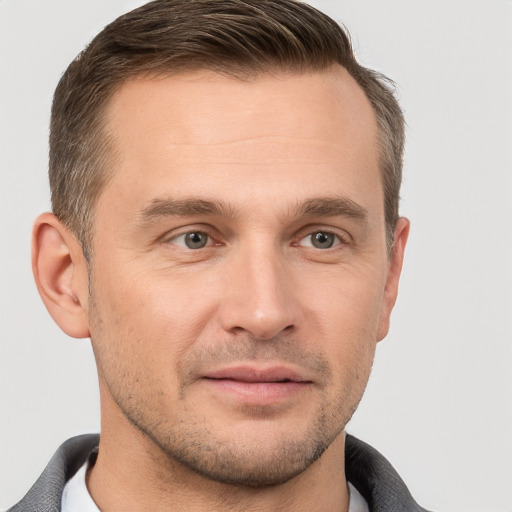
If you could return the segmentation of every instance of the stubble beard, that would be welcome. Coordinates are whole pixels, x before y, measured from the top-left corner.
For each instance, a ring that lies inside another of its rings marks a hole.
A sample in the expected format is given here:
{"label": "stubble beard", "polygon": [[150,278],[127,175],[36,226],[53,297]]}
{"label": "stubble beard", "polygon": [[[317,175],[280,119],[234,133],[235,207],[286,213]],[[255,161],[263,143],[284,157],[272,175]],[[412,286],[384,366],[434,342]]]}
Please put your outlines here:
{"label": "stubble beard", "polygon": [[[104,359],[103,349],[95,351],[97,363],[109,393],[126,419],[156,446],[156,464],[167,467],[172,474],[180,466],[213,481],[234,486],[260,488],[279,485],[289,481],[310,467],[342,432],[357,407],[363,391],[354,395],[354,389],[341,389],[332,404],[327,393],[321,391],[317,411],[307,429],[297,435],[292,426],[286,434],[281,433],[278,437],[262,445],[262,437],[258,434],[245,443],[231,437],[226,442],[206,422],[191,418],[182,418],[171,420],[163,415],[158,415],[159,408],[143,393],[139,396],[132,391],[140,385],[141,375],[131,375],[127,372],[105,371],[104,362],[115,362],[117,354],[111,353]],[[223,361],[256,360],[260,361],[276,359],[303,364],[312,368],[324,377],[323,391],[330,386],[331,370],[327,359],[316,354],[297,351],[296,340],[282,338],[271,342],[247,339],[195,353],[180,370],[180,400],[184,400],[196,362],[219,360]],[[90,316],[105,335],[105,329],[94,298],[90,303]],[[103,346],[111,347],[107,340],[103,339]],[[152,389],[147,384],[141,389]]]}
{"label": "stubble beard", "polygon": [[164,433],[147,430],[145,426],[134,422],[129,418],[135,426],[152,440],[165,455],[171,466],[175,466],[176,462],[196,474],[218,483],[244,487],[261,488],[283,484],[301,473],[317,460],[332,441],[325,434],[313,433],[301,441],[283,439],[270,451],[259,442],[252,443],[248,446],[241,446],[235,442],[231,443],[221,442],[213,432],[204,427],[199,427],[189,424],[182,429]]}
{"label": "stubble beard", "polygon": [[329,422],[326,413],[317,417],[306,433],[297,439],[293,431],[287,436],[263,445],[259,436],[252,442],[240,445],[235,438],[229,441],[221,440],[217,434],[205,425],[192,422],[180,423],[171,427],[165,424],[159,424],[153,420],[142,421],[139,412],[125,406],[122,401],[115,397],[116,402],[127,419],[133,425],[156,445],[172,473],[177,463],[198,475],[219,483],[243,487],[260,488],[284,484],[303,472],[313,464],[342,432],[351,415],[352,411],[340,423],[339,418],[336,426]]}
{"label": "stubble beard", "polygon": [[[155,462],[161,465],[166,465],[171,473],[175,472],[177,465],[186,468],[196,474],[218,483],[255,488],[260,488],[279,485],[287,482],[303,472],[313,464],[342,432],[357,406],[358,402],[349,406],[348,395],[344,392],[338,398],[336,407],[332,407],[325,397],[307,429],[300,433],[296,432],[291,424],[287,433],[265,441],[259,432],[255,432],[254,438],[241,442],[233,437],[223,438],[205,422],[187,418],[175,420],[171,423],[167,418],[148,413],[147,403],[135,403],[120,393],[112,393],[113,398],[127,420],[154,444],[161,455]],[[261,429],[266,429],[265,421],[273,421],[261,419]]]}

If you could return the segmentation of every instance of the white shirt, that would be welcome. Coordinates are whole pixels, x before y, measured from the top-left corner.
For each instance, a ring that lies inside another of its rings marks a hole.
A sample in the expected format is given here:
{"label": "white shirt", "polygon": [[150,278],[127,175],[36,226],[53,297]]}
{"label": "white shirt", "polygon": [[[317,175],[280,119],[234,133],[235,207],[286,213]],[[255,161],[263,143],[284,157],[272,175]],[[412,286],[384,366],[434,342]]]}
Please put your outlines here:
{"label": "white shirt", "polygon": [[62,500],[62,512],[100,512],[100,509],[96,505],[91,496],[87,488],[86,481],[87,461],[70,480],[66,484],[63,491]]}
{"label": "white shirt", "polygon": [[348,512],[369,512],[368,505],[366,501],[354,486],[348,481],[349,495],[349,508]]}
{"label": "white shirt", "polygon": [[[87,488],[86,481],[87,461],[79,470],[66,484],[63,491],[62,502],[62,512],[101,512],[93,500]],[[349,491],[349,512],[369,512],[368,506],[365,500],[353,485],[349,481],[348,485]]]}

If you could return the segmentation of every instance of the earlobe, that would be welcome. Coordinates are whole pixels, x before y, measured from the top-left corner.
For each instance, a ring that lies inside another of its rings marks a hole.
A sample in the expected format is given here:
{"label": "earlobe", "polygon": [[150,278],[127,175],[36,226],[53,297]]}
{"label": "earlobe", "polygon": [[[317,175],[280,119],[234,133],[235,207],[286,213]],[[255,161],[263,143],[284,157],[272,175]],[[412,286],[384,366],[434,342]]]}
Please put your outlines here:
{"label": "earlobe", "polygon": [[44,213],[37,218],[34,225],[32,241],[32,265],[34,276],[39,293],[47,309],[54,320],[67,335],[77,338],[84,338],[89,336],[88,313],[88,284],[87,265],[80,245],[75,238],[59,220],[52,213]]}
{"label": "earlobe", "polygon": [[398,287],[403,263],[405,247],[408,239],[410,224],[408,219],[402,217],[398,219],[395,229],[392,251],[389,260],[388,270],[380,316],[377,341],[381,341],[387,334],[389,330],[391,312],[395,304],[398,292]]}

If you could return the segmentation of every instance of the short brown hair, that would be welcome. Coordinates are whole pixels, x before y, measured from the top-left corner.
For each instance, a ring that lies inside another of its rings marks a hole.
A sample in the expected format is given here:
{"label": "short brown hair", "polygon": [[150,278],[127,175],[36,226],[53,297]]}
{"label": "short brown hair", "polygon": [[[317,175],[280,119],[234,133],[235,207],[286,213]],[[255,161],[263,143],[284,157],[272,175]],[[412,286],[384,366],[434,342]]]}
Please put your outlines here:
{"label": "short brown hair", "polygon": [[383,75],[359,65],[354,56],[349,36],[335,21],[307,4],[294,0],[155,0],[118,18],[102,30],[67,68],[56,89],[52,108],[49,171],[53,212],[75,235],[83,247],[86,258],[90,257],[94,208],[102,188],[112,173],[113,152],[105,125],[106,103],[126,79],[142,74],[167,73],[172,74],[203,69],[246,79],[261,73],[283,70],[290,72],[320,71],[336,63],[344,67],[363,89],[375,112],[379,130],[380,157],[384,192],[386,232],[391,242],[398,213],[404,139],[404,122],[402,112],[395,98],[393,83]]}

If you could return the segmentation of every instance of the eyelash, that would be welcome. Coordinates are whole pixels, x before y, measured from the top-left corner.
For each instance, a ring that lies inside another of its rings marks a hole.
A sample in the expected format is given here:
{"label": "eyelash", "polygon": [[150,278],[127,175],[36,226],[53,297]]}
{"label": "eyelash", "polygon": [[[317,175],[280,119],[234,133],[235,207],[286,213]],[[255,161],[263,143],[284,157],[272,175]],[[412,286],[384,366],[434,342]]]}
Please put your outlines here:
{"label": "eyelash", "polygon": [[[315,229],[303,230],[295,239],[295,241],[290,244],[294,247],[302,247],[308,250],[317,250],[323,252],[333,251],[338,250],[342,247],[350,245],[351,239],[349,235],[345,232],[341,233],[332,229],[327,229],[317,228]],[[222,245],[222,242],[216,242],[214,236],[208,230],[202,229],[195,230],[191,229],[177,234],[165,239],[164,243],[169,244],[173,244],[185,250],[196,252],[202,249],[208,249],[215,245]],[[333,245],[329,247],[322,248],[314,246],[314,242],[310,238],[311,242],[309,245],[302,245],[301,242],[308,238],[319,234],[331,236],[335,238]],[[195,234],[207,237],[207,239],[204,246],[195,248],[191,247],[187,247],[184,240],[182,245],[175,242],[180,238]]]}
{"label": "eyelash", "polygon": [[[323,252],[327,252],[339,250],[351,244],[352,240],[349,234],[343,231],[343,232],[329,228],[323,228],[319,228],[303,230],[301,234],[296,239],[297,241],[292,243],[293,246],[300,246],[302,241],[309,238],[312,243],[308,246],[301,246],[309,250],[317,250]],[[336,240],[332,246],[324,248],[314,247],[313,244],[312,237],[319,234],[334,236]]]}
{"label": "eyelash", "polygon": [[[195,230],[191,230],[180,233],[172,236],[163,241],[168,244],[173,244],[186,250],[195,251],[207,248],[212,246],[212,241],[215,246],[214,237],[207,231],[203,229],[199,229]],[[186,237],[188,235],[194,235],[203,235],[207,237],[206,243],[203,247],[195,248],[185,246],[185,241],[182,246],[181,244],[176,244],[176,240],[182,237]],[[220,245],[218,242],[216,245]]]}

